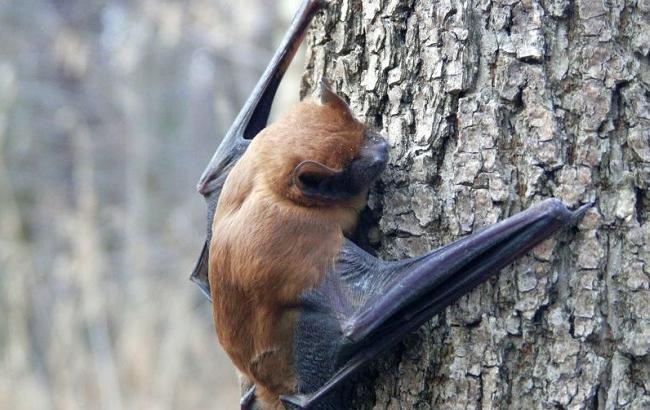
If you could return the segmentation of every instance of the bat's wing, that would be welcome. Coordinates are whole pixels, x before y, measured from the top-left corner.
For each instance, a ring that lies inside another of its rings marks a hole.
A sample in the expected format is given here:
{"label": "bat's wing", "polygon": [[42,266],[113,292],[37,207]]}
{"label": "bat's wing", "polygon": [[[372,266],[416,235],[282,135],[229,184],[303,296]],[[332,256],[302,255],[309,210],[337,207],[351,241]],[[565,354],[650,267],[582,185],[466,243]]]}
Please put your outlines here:
{"label": "bat's wing", "polygon": [[419,327],[436,314],[523,254],[565,226],[573,224],[592,204],[586,205],[574,212],[568,210],[559,200],[549,199],[503,221],[423,256],[396,262],[383,262],[369,255],[349,241],[340,254],[336,269],[340,278],[339,287],[328,284],[314,293],[324,306],[321,311],[328,311],[340,323],[339,362],[330,378],[316,391],[282,398],[289,408],[309,408],[315,405],[356,371],[382,351],[398,343],[405,335]]}
{"label": "bat's wing", "polygon": [[208,260],[209,240],[206,240],[202,249],[199,259],[196,264],[190,277],[190,280],[196,284],[200,289],[205,296],[211,301],[210,285],[208,279]]}
{"label": "bat's wing", "polygon": [[198,190],[205,198],[208,206],[207,231],[207,237],[202,252],[191,276],[191,280],[196,283],[206,295],[210,295],[208,279],[208,259],[209,245],[212,234],[212,222],[217,203],[224,183],[230,171],[238,159],[243,155],[251,141],[260,131],[266,127],[273,100],[279,85],[286,71],[301,43],[308,27],[315,14],[325,5],[324,0],[303,0],[302,4],[277,51],[226,135],[218,147],[213,157],[203,173],[198,183]]}

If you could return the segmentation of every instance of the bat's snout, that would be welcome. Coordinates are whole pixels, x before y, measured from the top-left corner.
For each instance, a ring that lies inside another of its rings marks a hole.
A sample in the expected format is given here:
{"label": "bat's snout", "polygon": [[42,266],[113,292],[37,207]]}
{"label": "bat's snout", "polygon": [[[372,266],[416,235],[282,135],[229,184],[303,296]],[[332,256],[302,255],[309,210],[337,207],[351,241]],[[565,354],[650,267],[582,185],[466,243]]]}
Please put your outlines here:
{"label": "bat's snout", "polygon": [[381,173],[385,169],[388,159],[388,153],[389,149],[386,141],[381,135],[368,131],[366,135],[358,157],[351,165],[350,173],[352,186],[354,186],[359,190],[367,188]]}
{"label": "bat's snout", "polygon": [[377,175],[382,172],[386,165],[388,160],[388,145],[385,139],[381,135],[373,133],[368,133],[365,145],[362,149],[362,155],[366,155],[368,159],[368,167],[377,172]]}

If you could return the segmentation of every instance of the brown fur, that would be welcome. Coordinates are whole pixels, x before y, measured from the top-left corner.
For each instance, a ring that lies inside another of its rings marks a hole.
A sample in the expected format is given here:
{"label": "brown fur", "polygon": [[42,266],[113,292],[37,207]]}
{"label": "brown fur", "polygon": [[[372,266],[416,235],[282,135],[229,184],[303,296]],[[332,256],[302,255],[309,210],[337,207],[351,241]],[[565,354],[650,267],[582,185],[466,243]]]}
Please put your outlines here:
{"label": "brown fur", "polygon": [[358,213],[365,203],[365,192],[356,197],[335,203],[322,204],[317,200],[304,197],[292,181],[292,171],[303,160],[312,160],[337,170],[344,168],[357,154],[364,137],[364,127],[352,117],[347,108],[336,103],[321,104],[310,99],[298,104],[277,122],[257,135],[230,173],[223,188],[213,222],[213,238],[210,246],[209,277],[213,303],[213,313],[219,341],[243,376],[257,385],[257,399],[265,409],[282,409],[278,395],[292,393],[295,389],[295,377],[292,367],[292,331],[298,312],[299,294],[319,284],[323,274],[333,263],[342,245],[344,233],[354,228]]}

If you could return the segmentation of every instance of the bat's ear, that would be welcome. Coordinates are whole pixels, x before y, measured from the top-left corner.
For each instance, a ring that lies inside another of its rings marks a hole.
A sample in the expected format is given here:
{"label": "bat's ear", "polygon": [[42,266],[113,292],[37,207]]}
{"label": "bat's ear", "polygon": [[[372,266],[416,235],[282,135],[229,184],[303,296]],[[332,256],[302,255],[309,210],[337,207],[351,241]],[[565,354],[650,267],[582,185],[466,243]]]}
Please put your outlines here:
{"label": "bat's ear", "polygon": [[330,201],[340,199],[345,196],[345,191],[340,185],[341,178],[345,172],[332,169],[317,161],[306,160],[297,165],[294,169],[292,175],[292,182],[306,198],[323,201]]}
{"label": "bat's ear", "polygon": [[333,91],[330,84],[328,80],[324,78],[321,78],[319,88],[319,100],[322,105],[327,105],[332,107],[338,110],[350,113],[349,105],[339,96]]}

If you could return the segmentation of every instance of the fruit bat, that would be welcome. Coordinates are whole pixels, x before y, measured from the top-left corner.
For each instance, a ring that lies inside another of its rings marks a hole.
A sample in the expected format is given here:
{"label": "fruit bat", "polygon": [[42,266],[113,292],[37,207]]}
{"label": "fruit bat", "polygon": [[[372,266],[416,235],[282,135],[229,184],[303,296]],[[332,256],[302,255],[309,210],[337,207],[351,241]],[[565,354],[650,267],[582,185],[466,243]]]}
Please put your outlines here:
{"label": "fruit bat", "polygon": [[334,93],[326,82],[321,80],[319,97],[304,99],[267,128],[267,121],[275,92],[314,15],[323,5],[322,1],[304,0],[281,45],[201,177],[197,188],[209,204],[207,238],[191,278],[211,300],[218,339],[239,371],[243,384],[242,409],[345,409],[337,388],[367,363],[496,272],[562,228],[574,223],[590,205],[571,212],[557,199],[549,199],[485,229],[417,258],[387,262],[371,256],[346,237],[354,228],[359,213],[364,207],[368,190],[387,164],[388,146],[385,140],[356,120],[344,100]]}

